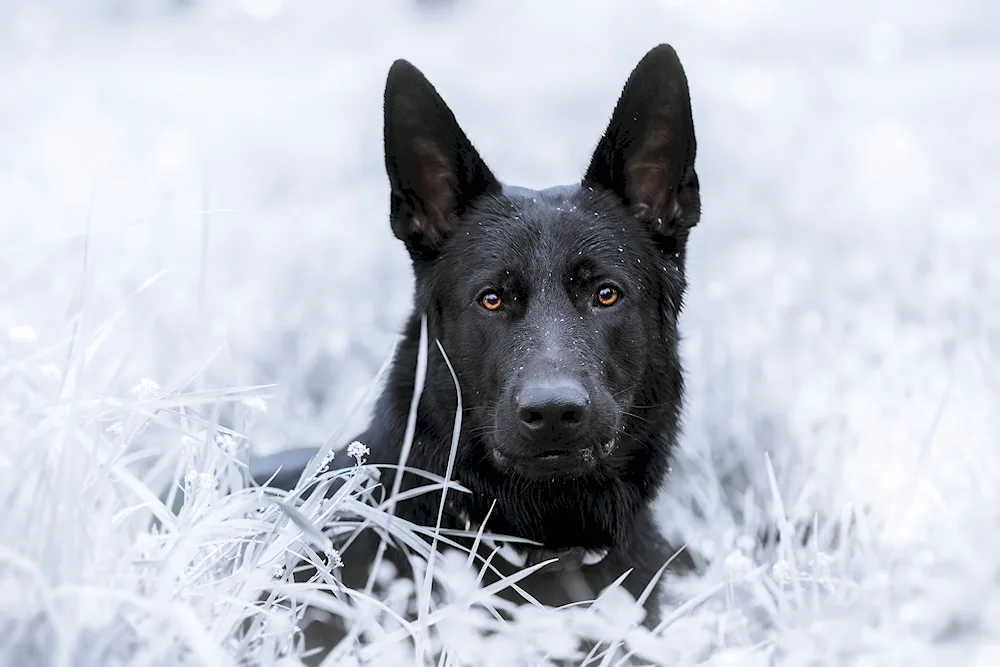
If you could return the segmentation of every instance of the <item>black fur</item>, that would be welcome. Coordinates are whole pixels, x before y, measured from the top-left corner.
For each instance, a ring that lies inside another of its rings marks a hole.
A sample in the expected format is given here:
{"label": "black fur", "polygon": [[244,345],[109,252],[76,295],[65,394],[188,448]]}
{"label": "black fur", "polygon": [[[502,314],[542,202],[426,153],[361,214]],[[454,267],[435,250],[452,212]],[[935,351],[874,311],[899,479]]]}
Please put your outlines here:
{"label": "black fur", "polygon": [[[536,191],[502,185],[480,157],[435,89],[414,66],[400,59],[389,71],[385,94],[385,153],[391,193],[391,228],[410,253],[416,282],[414,307],[368,430],[356,438],[371,448],[372,463],[398,463],[414,386],[422,315],[426,316],[431,349],[409,465],[444,475],[450,450],[457,398],[451,373],[432,341],[439,340],[458,377],[464,407],[454,475],[472,494],[449,493],[449,523],[465,516],[481,523],[495,500],[487,531],[532,539],[553,550],[574,547],[609,550],[603,562],[574,571],[544,570],[523,582],[527,591],[551,606],[579,600],[587,589],[594,594],[632,567],[624,586],[636,597],[673,552],[654,526],[650,505],[665,481],[679,429],[683,384],[678,352],[678,321],[685,284],[684,259],[688,233],[701,216],[698,181],[694,168],[696,147],[687,81],[675,51],[666,44],[652,49],[634,69],[580,184]],[[396,514],[423,525],[435,525],[440,494],[400,502]],[[647,602],[647,625],[657,622],[659,595]],[[273,460],[256,464],[258,480],[269,473]],[[345,577],[350,584],[364,584],[364,571]],[[600,303],[609,288],[618,298],[611,306]],[[482,306],[482,297],[501,304],[495,311]],[[422,483],[404,476],[403,488]],[[353,560],[367,564],[359,552]]]}

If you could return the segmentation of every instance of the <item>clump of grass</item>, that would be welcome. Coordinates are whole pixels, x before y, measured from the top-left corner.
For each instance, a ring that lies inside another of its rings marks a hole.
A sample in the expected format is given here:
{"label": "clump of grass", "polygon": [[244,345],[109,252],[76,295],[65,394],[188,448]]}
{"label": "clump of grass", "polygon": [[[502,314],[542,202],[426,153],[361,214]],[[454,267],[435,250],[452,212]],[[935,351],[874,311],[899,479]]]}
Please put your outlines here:
{"label": "clump of grass", "polygon": [[[79,337],[75,344],[30,350],[7,346],[0,357],[0,437],[3,443],[0,494],[4,525],[0,554],[0,663],[13,665],[236,664],[237,659],[265,656],[266,665],[294,652],[294,626],[302,610],[279,600],[255,601],[274,580],[268,568],[282,556],[292,532],[277,525],[278,512],[266,491],[246,487],[246,438],[205,417],[225,407],[242,406],[247,413],[260,403],[253,387],[194,391],[191,382],[164,389],[150,379],[137,378],[131,396],[89,396],[83,380],[103,337]],[[178,513],[171,511],[178,492],[186,498]],[[62,366],[46,359],[68,358]]]}
{"label": "clump of grass", "polygon": [[[496,595],[545,563],[489,586],[480,586],[483,571],[492,564],[462,550],[446,530],[420,528],[392,516],[392,493],[380,487],[378,469],[364,463],[365,445],[353,442],[346,453],[356,459],[349,467],[331,468],[332,450],[322,451],[295,488],[287,492],[251,483],[247,471],[248,438],[244,431],[263,404],[264,387],[205,389],[196,375],[167,388],[148,378],[137,378],[129,396],[88,396],[78,380],[103,339],[99,336],[78,343],[65,372],[39,360],[53,351],[5,348],[1,370],[4,387],[0,427],[4,444],[0,498],[4,511],[4,537],[0,550],[0,656],[2,664],[100,665],[297,664],[303,655],[302,625],[317,611],[351,618],[363,643],[348,643],[327,660],[355,658],[392,664],[406,654],[406,661],[433,662],[448,656],[484,665],[578,656],[575,638],[605,631],[608,624],[591,620],[616,592],[610,590],[595,609],[558,612],[513,606]],[[342,588],[336,576],[343,559],[336,547],[364,524],[412,551],[416,581],[390,583],[382,571],[387,597]],[[452,464],[444,479],[423,472],[427,485],[405,493],[466,492],[451,481]],[[303,563],[312,569],[307,579],[293,577]],[[424,373],[428,347],[425,335],[420,375]],[[470,640],[470,633],[492,640],[481,644]]]}
{"label": "clump of grass", "polygon": [[[86,382],[113,321],[61,344],[44,345],[31,327],[11,327],[0,351],[0,665],[255,665],[292,667],[304,659],[303,627],[313,618],[331,614],[352,620],[352,635],[323,664],[418,664],[498,665],[566,663],[607,667],[632,659],[651,664],[886,664],[897,656],[949,660],[968,655],[1000,637],[1000,577],[995,530],[1000,523],[995,494],[998,466],[984,461],[970,478],[969,504],[959,506],[941,498],[939,515],[927,518],[928,534],[904,545],[885,542],[877,512],[818,500],[802,467],[800,484],[782,483],[787,470],[750,445],[733,452],[758,473],[746,475],[740,502],[723,499],[721,475],[734,464],[707,450],[681,456],[664,509],[674,535],[690,545],[699,571],[668,582],[673,600],[654,633],[641,627],[641,604],[615,585],[591,604],[551,611],[529,603],[517,607],[497,595],[534,569],[483,587],[481,577],[492,561],[462,550],[453,531],[415,526],[392,515],[399,488],[384,489],[378,467],[367,464],[365,443],[352,443],[345,452],[321,449],[291,492],[253,485],[246,466],[254,415],[266,407],[267,386],[210,387],[199,370],[165,385],[135,376],[131,392],[113,394]],[[365,590],[345,590],[336,576],[344,557],[338,547],[365,525],[412,554],[413,579],[395,577],[387,563],[377,568]],[[404,493],[467,492],[453,480],[455,440],[444,478],[419,471],[427,483]],[[423,329],[416,396],[431,353],[448,356]],[[713,537],[714,551],[699,545],[706,535]]]}

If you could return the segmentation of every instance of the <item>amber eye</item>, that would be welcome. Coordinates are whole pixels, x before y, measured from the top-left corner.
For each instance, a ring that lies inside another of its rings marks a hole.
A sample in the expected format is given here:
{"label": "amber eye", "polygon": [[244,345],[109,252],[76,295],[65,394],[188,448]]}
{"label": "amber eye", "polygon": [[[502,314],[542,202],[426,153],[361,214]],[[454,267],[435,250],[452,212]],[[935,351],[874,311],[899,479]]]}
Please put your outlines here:
{"label": "amber eye", "polygon": [[490,311],[497,311],[502,305],[502,300],[499,295],[493,292],[488,292],[479,298],[480,304],[486,309]]}
{"label": "amber eye", "polygon": [[616,288],[609,286],[604,286],[597,292],[596,299],[598,304],[604,307],[609,307],[615,304],[618,300],[620,296],[619,292]]}

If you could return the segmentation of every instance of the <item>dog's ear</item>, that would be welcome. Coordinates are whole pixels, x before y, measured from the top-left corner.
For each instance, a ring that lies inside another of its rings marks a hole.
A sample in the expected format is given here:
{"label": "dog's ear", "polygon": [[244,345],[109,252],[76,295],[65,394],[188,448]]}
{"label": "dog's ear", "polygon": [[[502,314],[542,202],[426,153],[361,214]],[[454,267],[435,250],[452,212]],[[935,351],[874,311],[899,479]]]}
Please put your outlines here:
{"label": "dog's ear", "polygon": [[452,112],[431,84],[417,68],[405,60],[396,60],[388,72],[384,101],[384,134],[386,167],[391,189],[390,215],[393,233],[404,242],[414,258],[429,259],[435,255],[443,239],[453,230],[465,208],[481,195],[499,192],[500,185],[459,126]]}
{"label": "dog's ear", "polygon": [[698,180],[694,169],[696,145],[688,83],[675,49],[662,43],[647,53],[634,69],[625,85],[606,132],[598,144],[583,180],[585,186],[599,186],[615,192],[635,215],[649,224],[656,234],[671,241],[668,246],[679,250],[687,236],[687,232],[700,219],[700,202]]}

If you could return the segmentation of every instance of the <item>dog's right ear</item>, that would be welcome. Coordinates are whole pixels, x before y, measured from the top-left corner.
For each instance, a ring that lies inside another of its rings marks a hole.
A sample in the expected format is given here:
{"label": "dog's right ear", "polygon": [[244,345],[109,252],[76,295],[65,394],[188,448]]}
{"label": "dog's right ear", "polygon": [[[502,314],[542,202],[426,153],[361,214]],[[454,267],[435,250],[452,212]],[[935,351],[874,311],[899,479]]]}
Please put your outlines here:
{"label": "dog's right ear", "polygon": [[392,64],[387,77],[384,102],[384,134],[386,167],[391,189],[390,215],[393,232],[406,245],[414,259],[431,259],[436,255],[442,241],[455,227],[464,210],[479,196],[500,191],[500,185],[461,129],[451,111],[420,70],[401,58]]}

